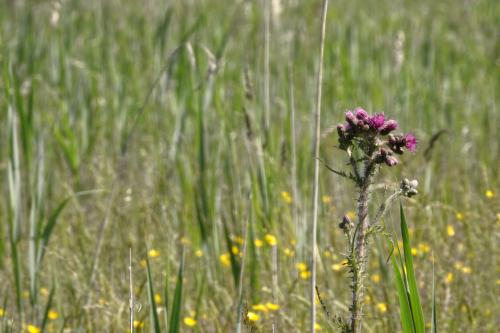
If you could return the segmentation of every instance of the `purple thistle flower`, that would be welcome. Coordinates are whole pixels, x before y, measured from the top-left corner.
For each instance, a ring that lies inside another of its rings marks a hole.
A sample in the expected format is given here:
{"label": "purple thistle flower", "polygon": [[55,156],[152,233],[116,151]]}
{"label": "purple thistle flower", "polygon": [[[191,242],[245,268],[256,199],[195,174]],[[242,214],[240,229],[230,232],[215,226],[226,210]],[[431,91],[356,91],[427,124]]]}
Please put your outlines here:
{"label": "purple thistle flower", "polygon": [[394,166],[398,164],[398,160],[394,157],[390,156],[387,156],[385,160],[385,163],[390,167]]}
{"label": "purple thistle flower", "polygon": [[379,132],[383,135],[387,135],[388,134],[394,130],[397,129],[398,125],[398,123],[394,120],[390,119],[390,120],[385,121],[383,125],[379,128]]}
{"label": "purple thistle flower", "polygon": [[404,136],[405,146],[409,151],[414,152],[416,149],[417,141],[414,135],[410,133],[409,133]]}
{"label": "purple thistle flower", "polygon": [[356,126],[358,122],[358,121],[355,116],[351,111],[349,111],[345,113],[345,118],[348,123],[352,126]]}
{"label": "purple thistle flower", "polygon": [[368,122],[371,128],[377,130],[381,128],[384,125],[385,121],[385,117],[384,113],[377,113],[370,117],[369,116]]}
{"label": "purple thistle flower", "polygon": [[370,118],[367,112],[363,109],[358,107],[355,111],[355,114],[356,118],[365,122],[367,122],[369,119]]}

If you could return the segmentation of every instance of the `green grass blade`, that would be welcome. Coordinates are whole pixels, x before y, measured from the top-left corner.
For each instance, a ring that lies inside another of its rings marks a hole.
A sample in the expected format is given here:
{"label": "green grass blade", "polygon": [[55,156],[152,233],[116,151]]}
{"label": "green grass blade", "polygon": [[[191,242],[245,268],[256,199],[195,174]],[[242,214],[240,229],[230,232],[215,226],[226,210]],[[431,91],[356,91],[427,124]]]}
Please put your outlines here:
{"label": "green grass blade", "polygon": [[45,251],[45,249],[49,241],[51,235],[57,222],[60,215],[67,204],[70,201],[71,197],[68,197],[61,202],[51,214],[48,218],[46,225],[43,228],[41,235],[41,239],[38,245],[37,258],[37,267],[39,267],[43,258]]}
{"label": "green grass blade", "polygon": [[404,333],[416,333],[415,329],[409,301],[409,297],[399,268],[395,258],[392,254],[391,260],[395,275],[396,279],[395,278],[396,287],[398,295],[400,307],[401,322]]}
{"label": "green grass blade", "polygon": [[45,332],[45,328],[48,320],[48,315],[50,310],[52,306],[53,298],[55,290],[55,286],[53,283],[53,287],[52,285],[48,298],[47,303],[45,307],[44,313],[41,325],[41,332]]}
{"label": "green grass blade", "polygon": [[425,333],[425,323],[419,294],[415,275],[413,266],[411,248],[408,229],[402,205],[400,202],[400,212],[401,232],[403,240],[404,263],[406,270],[406,274],[410,304],[415,324],[415,329],[416,333]]}
{"label": "green grass blade", "polygon": [[184,270],[184,249],[181,254],[181,258],[176,285],[174,293],[174,297],[171,309],[171,316],[170,320],[169,333],[178,333],[180,329],[180,320],[182,301],[183,278]]}
{"label": "green grass blade", "polygon": [[435,285],[435,275],[434,268],[433,266],[432,286],[432,314],[431,329],[431,333],[437,333],[438,329],[437,328],[437,323],[436,304]]}
{"label": "green grass blade", "polygon": [[149,259],[146,255],[147,273],[148,296],[148,298],[150,305],[150,316],[152,325],[154,329],[153,331],[156,333],[161,333],[160,323],[158,315],[155,301],[153,283],[151,275],[151,271],[150,266]]}
{"label": "green grass blade", "polygon": [[238,288],[238,284],[240,268],[236,256],[234,255],[232,250],[233,244],[230,238],[230,236],[227,224],[225,218],[222,218],[224,234],[227,246],[228,253],[230,257],[231,266],[233,279],[234,281],[235,287]]}
{"label": "green grass blade", "polygon": [[166,328],[169,324],[168,320],[168,316],[170,312],[169,305],[170,294],[169,293],[169,284],[170,268],[170,264],[168,260],[167,259],[167,264],[165,278],[164,282],[163,299],[163,305],[165,309],[164,313],[163,314],[165,325]]}

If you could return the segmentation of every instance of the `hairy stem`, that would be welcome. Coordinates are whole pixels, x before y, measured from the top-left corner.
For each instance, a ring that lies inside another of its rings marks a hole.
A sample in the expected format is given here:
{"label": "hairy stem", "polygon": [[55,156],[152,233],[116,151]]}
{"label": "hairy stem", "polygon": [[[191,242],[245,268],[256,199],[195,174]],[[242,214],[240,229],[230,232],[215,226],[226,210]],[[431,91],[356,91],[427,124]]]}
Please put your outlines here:
{"label": "hairy stem", "polygon": [[353,241],[356,242],[356,246],[352,255],[356,264],[352,272],[352,293],[351,316],[351,333],[361,333],[363,286],[363,281],[364,273],[366,269],[367,257],[368,252],[366,234],[369,226],[368,211],[368,205],[370,197],[370,186],[372,182],[373,174],[373,163],[369,160],[365,162],[365,168],[364,175],[360,184],[358,202],[358,213],[357,232]]}

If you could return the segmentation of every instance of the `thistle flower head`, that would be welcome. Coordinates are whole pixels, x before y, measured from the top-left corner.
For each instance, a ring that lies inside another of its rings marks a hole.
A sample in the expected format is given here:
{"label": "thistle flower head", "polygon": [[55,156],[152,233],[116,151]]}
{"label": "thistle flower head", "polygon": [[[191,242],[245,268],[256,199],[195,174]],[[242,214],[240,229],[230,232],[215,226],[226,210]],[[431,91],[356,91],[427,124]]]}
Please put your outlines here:
{"label": "thistle flower head", "polygon": [[409,133],[404,136],[405,143],[405,147],[410,151],[413,152],[416,150],[417,141],[414,135],[410,133]]}
{"label": "thistle flower head", "polygon": [[384,123],[379,129],[380,134],[385,135],[386,135],[395,130],[398,128],[398,123],[394,120],[391,119],[384,122]]}
{"label": "thistle flower head", "polygon": [[358,120],[361,120],[365,122],[368,122],[369,118],[370,118],[368,114],[365,110],[361,108],[357,108],[355,111],[355,115]]}
{"label": "thistle flower head", "polygon": [[368,122],[371,128],[375,130],[379,130],[385,123],[385,117],[384,113],[377,113],[370,117],[369,118]]}
{"label": "thistle flower head", "polygon": [[347,150],[354,145],[358,146],[366,155],[365,156],[377,164],[385,164],[389,166],[394,166],[398,164],[398,160],[392,155],[397,154],[402,155],[405,149],[412,152],[416,150],[417,141],[414,135],[410,133],[406,134],[393,134],[392,132],[398,128],[398,124],[396,120],[392,119],[387,119],[384,113],[376,113],[371,115],[365,110],[361,108],[357,108],[353,111],[347,111],[345,114],[346,123],[337,125],[337,130],[339,137],[339,145],[340,149]]}
{"label": "thistle flower head", "polygon": [[353,113],[354,112],[349,111],[345,113],[345,118],[348,124],[350,124],[352,126],[357,126],[358,122],[357,118],[356,117]]}
{"label": "thistle flower head", "polygon": [[385,159],[385,163],[390,167],[394,166],[398,164],[398,160],[395,157],[389,156]]}

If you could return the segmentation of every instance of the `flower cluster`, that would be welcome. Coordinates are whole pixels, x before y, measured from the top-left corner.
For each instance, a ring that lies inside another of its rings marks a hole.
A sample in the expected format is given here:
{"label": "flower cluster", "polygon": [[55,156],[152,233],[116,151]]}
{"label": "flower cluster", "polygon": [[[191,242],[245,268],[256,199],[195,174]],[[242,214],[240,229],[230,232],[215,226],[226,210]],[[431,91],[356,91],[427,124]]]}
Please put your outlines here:
{"label": "flower cluster", "polygon": [[416,149],[417,139],[411,134],[394,134],[390,133],[398,128],[398,123],[392,119],[387,119],[383,113],[377,113],[370,116],[363,108],[357,108],[354,112],[350,111],[346,112],[345,117],[346,123],[337,125],[337,130],[339,137],[340,148],[347,151],[354,143],[358,143],[364,152],[372,158],[376,164],[380,164],[384,163],[389,166],[395,166],[399,161],[392,155],[397,154],[403,154],[404,147],[413,153]]}

